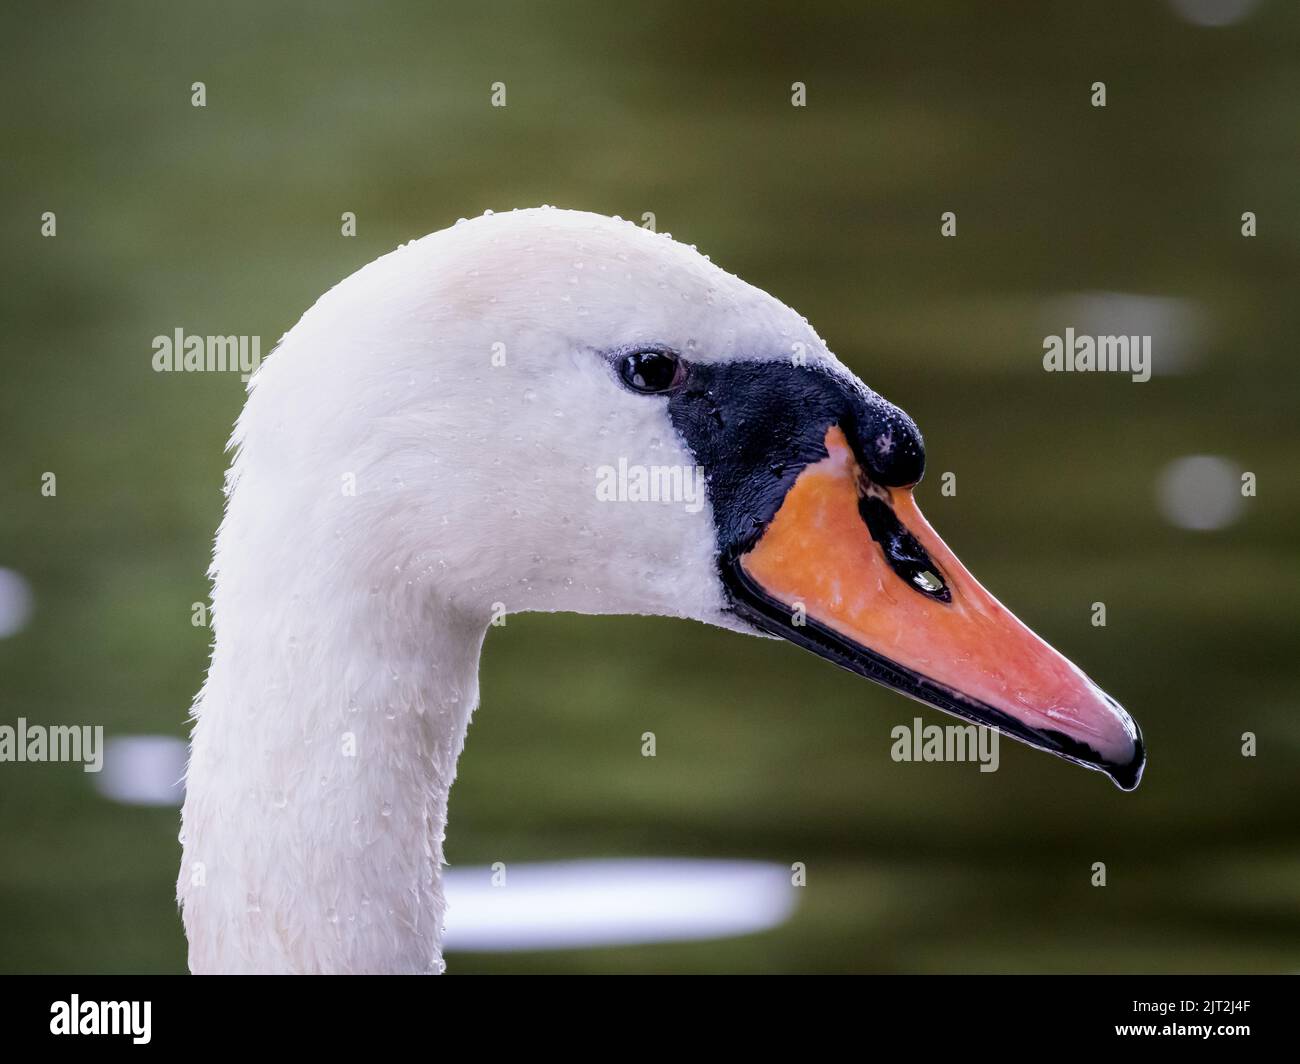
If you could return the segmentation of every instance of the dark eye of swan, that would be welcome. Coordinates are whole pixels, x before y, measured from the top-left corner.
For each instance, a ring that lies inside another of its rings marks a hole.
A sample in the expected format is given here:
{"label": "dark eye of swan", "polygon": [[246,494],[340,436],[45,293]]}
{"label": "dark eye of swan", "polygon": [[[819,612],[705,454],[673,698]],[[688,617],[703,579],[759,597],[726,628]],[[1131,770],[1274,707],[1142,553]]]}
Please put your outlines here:
{"label": "dark eye of swan", "polygon": [[617,362],[619,375],[624,384],[632,390],[644,394],[656,394],[668,392],[680,386],[685,378],[686,366],[677,355],[665,352],[643,351],[623,356]]}

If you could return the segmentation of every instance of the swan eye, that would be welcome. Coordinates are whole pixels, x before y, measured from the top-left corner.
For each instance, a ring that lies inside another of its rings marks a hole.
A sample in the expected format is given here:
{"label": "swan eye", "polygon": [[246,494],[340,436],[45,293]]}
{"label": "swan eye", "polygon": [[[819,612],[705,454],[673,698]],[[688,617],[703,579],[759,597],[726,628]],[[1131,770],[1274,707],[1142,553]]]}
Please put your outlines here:
{"label": "swan eye", "polygon": [[644,394],[656,394],[668,392],[680,386],[685,377],[685,366],[679,357],[671,353],[652,351],[643,351],[624,356],[619,360],[618,369],[621,380],[632,390]]}

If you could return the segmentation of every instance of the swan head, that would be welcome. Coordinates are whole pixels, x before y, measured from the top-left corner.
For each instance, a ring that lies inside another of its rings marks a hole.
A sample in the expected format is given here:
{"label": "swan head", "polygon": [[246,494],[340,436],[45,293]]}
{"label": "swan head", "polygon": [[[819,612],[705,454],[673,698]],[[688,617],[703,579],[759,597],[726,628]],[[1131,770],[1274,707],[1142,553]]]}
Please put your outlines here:
{"label": "swan head", "polygon": [[1145,759],[1138,727],[1120,705],[1015,618],[974,579],[921,515],[912,491],[925,472],[924,440],[910,417],[849,373],[802,316],[678,242],[617,219],[544,208],[484,216],[413,242],[363,268],[320,299],[257,373],[235,438],[242,448],[232,476],[252,482],[249,506],[289,496],[307,528],[329,530],[340,560],[325,565],[338,595],[379,596],[395,605],[434,596],[475,619],[528,610],[671,615],[783,639],[914,698],[1106,774],[1125,790],[1138,785]]}

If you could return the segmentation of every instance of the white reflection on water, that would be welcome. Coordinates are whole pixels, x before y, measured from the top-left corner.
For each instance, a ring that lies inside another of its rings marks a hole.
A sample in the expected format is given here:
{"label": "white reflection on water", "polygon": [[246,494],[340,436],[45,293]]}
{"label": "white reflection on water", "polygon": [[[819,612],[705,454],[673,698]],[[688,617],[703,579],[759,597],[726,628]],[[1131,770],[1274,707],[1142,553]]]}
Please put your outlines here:
{"label": "white reflection on water", "polygon": [[1203,359],[1206,339],[1211,333],[1210,322],[1200,305],[1187,298],[1109,291],[1085,291],[1050,297],[1044,301],[1041,322],[1046,334],[1063,334],[1065,327],[1072,327],[1078,335],[1105,336],[1151,336],[1151,372],[1156,376],[1186,373],[1195,369]]}
{"label": "white reflection on water", "polygon": [[1239,519],[1244,503],[1240,470],[1225,458],[1212,455],[1189,455],[1171,461],[1161,472],[1157,487],[1157,498],[1162,512],[1168,521],[1177,527],[1199,531],[1210,531],[1226,527]]}
{"label": "white reflection on water", "polygon": [[161,735],[116,736],[106,740],[102,770],[92,778],[96,790],[103,796],[124,804],[156,806],[181,806],[184,796],[182,778],[185,770],[188,747],[182,739]]}
{"label": "white reflection on water", "polygon": [[791,870],[780,865],[751,861],[678,859],[606,859],[505,865],[505,886],[492,886],[492,868],[447,869],[443,886],[447,901],[445,948],[449,951],[502,951],[560,949],[723,938],[759,932],[785,923],[795,908],[798,888],[791,885]]}
{"label": "white reflection on water", "polygon": [[1173,9],[1186,20],[1194,24],[1209,27],[1225,26],[1241,20],[1256,8],[1259,0],[1169,0]]}
{"label": "white reflection on water", "polygon": [[0,638],[8,637],[20,632],[26,625],[32,612],[32,595],[27,581],[18,573],[9,569],[0,568]]}

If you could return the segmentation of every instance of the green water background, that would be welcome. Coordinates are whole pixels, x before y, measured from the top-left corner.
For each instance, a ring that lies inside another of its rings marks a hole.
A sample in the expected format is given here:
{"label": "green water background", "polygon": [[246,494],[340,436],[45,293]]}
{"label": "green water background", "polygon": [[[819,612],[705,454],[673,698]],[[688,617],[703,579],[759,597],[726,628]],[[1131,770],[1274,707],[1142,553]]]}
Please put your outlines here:
{"label": "green water background", "polygon": [[[738,856],[807,864],[808,883],[793,921],[767,934],[711,943],[451,958],[454,971],[1292,971],[1300,964],[1300,762],[1297,337],[1300,228],[1300,7],[1273,0],[1226,28],[1192,26],[1165,3],[633,4],[6,4],[0,18],[3,133],[0,287],[0,564],[25,574],[36,597],[31,626],[0,644],[0,721],[102,722],[110,734],[181,734],[207,659],[206,631],[190,627],[220,513],[224,442],[242,401],[237,379],[152,373],[150,339],[173,329],[279,337],[325,288],[398,243],[477,213],[545,202],[656,222],[805,313],[842,359],[916,418],[927,435],[931,474],[918,493],[927,514],[986,585],[1131,708],[1147,733],[1151,767],[1138,793],[1008,742],[999,772],[889,761],[890,728],[923,710],[792,648],[664,619],[520,616],[488,638],[479,709],[452,797],[448,857],[455,864],[612,855]],[[18,971],[182,971],[185,949],[172,895],[178,814],[101,800],[75,766],[0,765],[0,969]],[[1038,363],[1054,300],[1097,290],[1174,298],[1195,312],[1185,369],[1137,386],[1118,376],[1047,375]],[[1240,522],[1212,534],[1173,528],[1156,507],[1155,486],[1165,463],[1185,453],[1221,454],[1259,479]],[[958,239],[938,237],[943,210],[958,212]],[[57,499],[38,494],[44,470],[59,472]],[[508,107],[489,107],[491,82],[507,82]],[[44,210],[57,211],[58,238],[39,236]],[[358,236],[339,237],[342,211],[357,212]],[[938,494],[943,470],[958,472],[957,497]],[[1258,213],[1259,236],[1240,236],[1242,211]],[[639,756],[644,730],[658,734],[658,757]],[[1092,82],[1107,83],[1107,108],[1089,106]],[[1259,735],[1258,757],[1240,756],[1242,732]],[[808,107],[790,106],[792,82],[807,83]],[[190,83],[202,80],[209,105],[190,107]],[[1089,885],[1094,861],[1107,863],[1108,886]],[[1091,603],[1101,600],[1108,626],[1090,625]]]}

